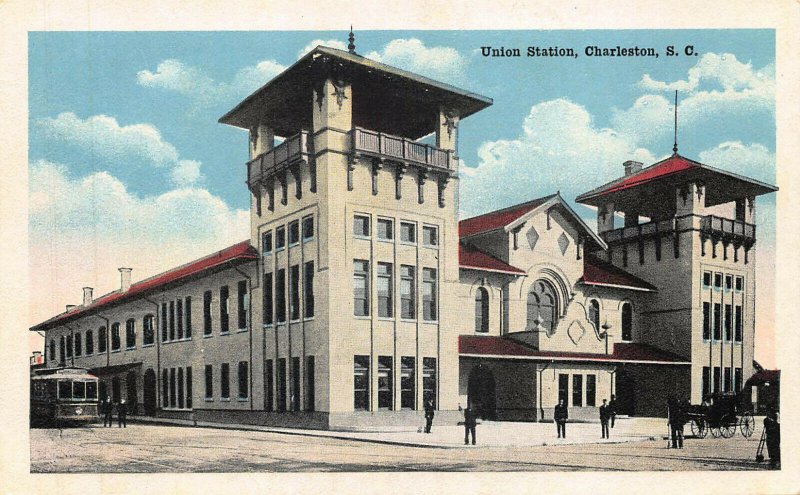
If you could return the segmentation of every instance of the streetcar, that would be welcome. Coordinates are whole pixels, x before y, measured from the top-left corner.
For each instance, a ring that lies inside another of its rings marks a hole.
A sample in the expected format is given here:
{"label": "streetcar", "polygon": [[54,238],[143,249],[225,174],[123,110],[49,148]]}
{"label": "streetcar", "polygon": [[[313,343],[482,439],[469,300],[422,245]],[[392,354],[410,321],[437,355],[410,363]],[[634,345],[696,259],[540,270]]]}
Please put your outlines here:
{"label": "streetcar", "polygon": [[62,368],[39,370],[31,377],[30,396],[30,417],[31,425],[58,423],[87,423],[96,421],[98,417],[98,378],[82,368],[67,367]]}

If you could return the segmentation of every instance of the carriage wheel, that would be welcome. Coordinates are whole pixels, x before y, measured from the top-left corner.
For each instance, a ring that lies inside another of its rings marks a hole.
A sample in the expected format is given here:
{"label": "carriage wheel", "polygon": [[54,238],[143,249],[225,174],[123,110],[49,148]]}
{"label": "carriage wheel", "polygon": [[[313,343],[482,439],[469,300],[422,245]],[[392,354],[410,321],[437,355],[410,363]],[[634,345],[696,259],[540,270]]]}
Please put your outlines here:
{"label": "carriage wheel", "polygon": [[701,419],[693,419],[690,426],[692,434],[696,438],[705,438],[708,432],[708,428],[706,427],[705,422]]}
{"label": "carriage wheel", "polygon": [[713,438],[719,438],[721,435],[721,429],[719,425],[715,426],[711,426],[710,429]]}
{"label": "carriage wheel", "polygon": [[731,438],[735,434],[736,428],[736,423],[735,416],[731,417],[730,415],[726,415],[721,419],[720,428],[720,432],[723,438]]}
{"label": "carriage wheel", "polygon": [[745,438],[749,438],[753,434],[755,427],[755,421],[750,411],[746,411],[742,416],[739,424],[741,433]]}

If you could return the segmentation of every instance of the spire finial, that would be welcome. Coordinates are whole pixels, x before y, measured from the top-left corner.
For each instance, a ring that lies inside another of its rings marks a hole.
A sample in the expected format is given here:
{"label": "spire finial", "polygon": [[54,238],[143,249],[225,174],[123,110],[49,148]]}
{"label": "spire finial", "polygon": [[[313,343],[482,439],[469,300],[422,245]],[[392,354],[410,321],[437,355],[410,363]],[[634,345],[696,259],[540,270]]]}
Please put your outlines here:
{"label": "spire finial", "polygon": [[356,54],[355,49],[354,39],[355,39],[353,31],[352,24],[350,27],[350,31],[348,39],[349,41],[348,48],[348,52],[352,54]]}
{"label": "spire finial", "polygon": [[675,97],[674,120],[674,142],[673,151],[676,155],[678,150],[677,141],[677,112],[678,92],[676,89],[675,93]]}

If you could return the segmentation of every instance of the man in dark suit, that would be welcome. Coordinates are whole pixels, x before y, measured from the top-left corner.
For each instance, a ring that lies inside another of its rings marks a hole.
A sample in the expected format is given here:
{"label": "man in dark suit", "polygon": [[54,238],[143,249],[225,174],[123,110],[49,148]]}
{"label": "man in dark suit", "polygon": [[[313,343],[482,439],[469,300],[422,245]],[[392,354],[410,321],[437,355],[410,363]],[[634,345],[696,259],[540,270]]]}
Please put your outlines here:
{"label": "man in dark suit", "polygon": [[105,400],[103,404],[104,426],[112,427],[113,418],[112,420],[113,406],[112,401],[109,395]]}
{"label": "man in dark suit", "polygon": [[557,428],[557,432],[558,438],[566,438],[565,427],[566,422],[568,418],[568,412],[567,407],[563,399],[559,399],[559,404],[555,406],[554,411],[554,420],[556,424]]}
{"label": "man in dark suit", "polygon": [[599,413],[601,425],[601,432],[602,438],[609,438],[609,429],[610,409],[606,402],[606,399],[602,399],[602,404],[599,409]]}
{"label": "man in dark suit", "polygon": [[474,408],[474,404],[472,407],[468,406],[467,408],[463,410],[464,416],[465,436],[464,441],[465,445],[469,445],[469,436],[471,432],[472,438],[472,445],[476,445],[476,435],[477,415]]}
{"label": "man in dark suit", "polygon": [[127,415],[127,404],[125,400],[121,399],[117,406],[118,423],[118,427],[127,427],[126,419]]}
{"label": "man in dark suit", "polygon": [[610,400],[608,404],[610,413],[610,427],[614,429],[616,414],[617,416],[617,408],[616,397],[613,393]]}
{"label": "man in dark suit", "polygon": [[424,404],[425,418],[426,420],[425,433],[431,433],[432,422],[435,414],[435,410],[432,398],[428,398]]}

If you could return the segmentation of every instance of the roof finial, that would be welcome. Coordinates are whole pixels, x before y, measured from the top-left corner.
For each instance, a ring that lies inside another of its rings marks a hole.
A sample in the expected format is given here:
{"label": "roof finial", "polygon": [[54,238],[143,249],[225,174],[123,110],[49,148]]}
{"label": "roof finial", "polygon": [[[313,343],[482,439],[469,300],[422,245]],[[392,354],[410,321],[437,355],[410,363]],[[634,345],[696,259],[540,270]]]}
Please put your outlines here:
{"label": "roof finial", "polygon": [[678,92],[676,89],[675,93],[675,97],[674,120],[674,143],[673,150],[674,154],[677,154],[678,149],[677,142],[677,112]]}
{"label": "roof finial", "polygon": [[356,54],[355,49],[354,39],[355,39],[352,26],[351,24],[348,40],[349,40],[348,48],[348,52],[352,54]]}

